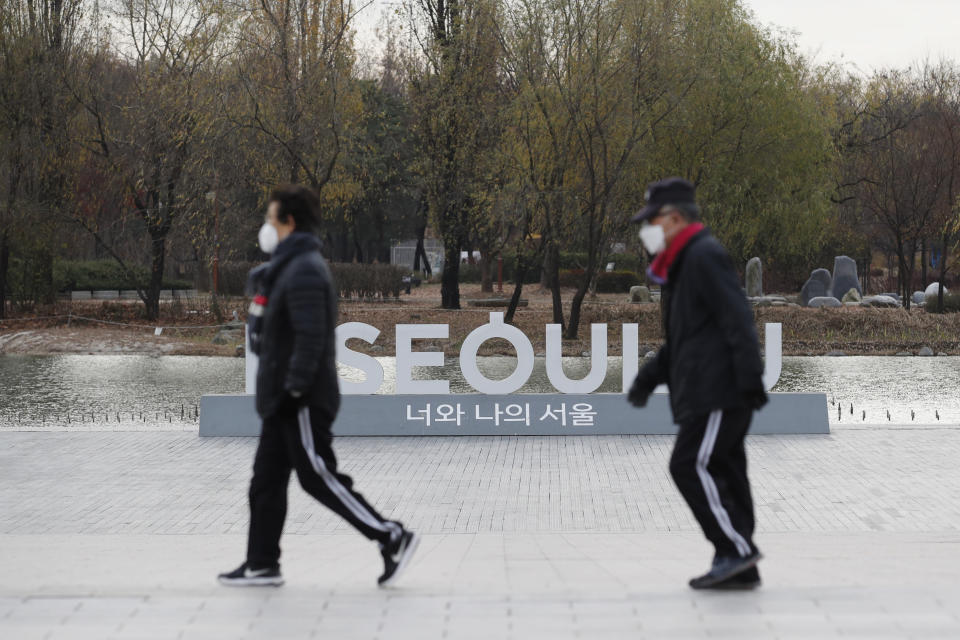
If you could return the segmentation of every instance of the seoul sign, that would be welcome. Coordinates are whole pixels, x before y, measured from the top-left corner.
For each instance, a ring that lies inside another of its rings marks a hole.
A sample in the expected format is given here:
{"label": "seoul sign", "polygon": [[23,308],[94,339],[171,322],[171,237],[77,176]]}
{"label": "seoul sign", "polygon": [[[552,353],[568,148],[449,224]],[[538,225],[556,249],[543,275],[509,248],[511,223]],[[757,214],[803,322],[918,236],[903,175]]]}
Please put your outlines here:
{"label": "seoul sign", "polygon": [[[503,312],[490,313],[488,323],[471,331],[462,344],[459,355],[459,365],[466,382],[479,393],[491,395],[506,395],[518,391],[528,380],[534,369],[535,355],[531,341],[521,330],[504,322]],[[446,360],[442,351],[421,352],[413,350],[413,341],[417,339],[449,339],[449,326],[445,324],[400,324],[395,326],[396,360],[396,395],[449,395],[449,381],[442,379],[420,380],[413,377],[413,367],[442,367]],[[596,391],[606,378],[608,356],[606,323],[591,324],[590,372],[582,379],[570,379],[562,369],[561,325],[548,323],[545,327],[545,363],[548,380],[557,392],[565,394],[588,394]],[[384,381],[384,369],[375,357],[350,349],[346,342],[356,338],[373,346],[381,332],[370,324],[349,321],[336,328],[337,357],[338,363],[361,370],[366,378],[360,382],[340,378],[341,392],[348,395],[369,395],[379,393]],[[477,365],[477,354],[482,344],[496,338],[508,341],[516,351],[516,367],[510,375],[500,381],[483,376]],[[766,324],[764,385],[769,391],[779,379],[782,366],[782,329],[779,323]],[[639,324],[622,324],[622,390],[627,392],[639,368]]]}

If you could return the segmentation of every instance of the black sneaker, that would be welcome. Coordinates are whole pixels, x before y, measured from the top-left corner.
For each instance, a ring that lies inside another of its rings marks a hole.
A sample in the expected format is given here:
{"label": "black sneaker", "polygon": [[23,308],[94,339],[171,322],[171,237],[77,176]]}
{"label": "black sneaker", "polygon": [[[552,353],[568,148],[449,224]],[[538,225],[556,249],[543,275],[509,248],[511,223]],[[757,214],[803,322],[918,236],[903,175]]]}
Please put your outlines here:
{"label": "black sneaker", "polygon": [[713,564],[709,572],[689,581],[689,586],[694,589],[712,589],[732,578],[755,567],[762,556],[757,550],[748,556],[742,557],[718,557],[714,559]]}
{"label": "black sneaker", "polygon": [[737,574],[718,584],[712,588],[722,590],[752,590],[760,587],[762,583],[758,568],[755,566],[741,573]]}
{"label": "black sneaker", "polygon": [[414,533],[404,529],[398,539],[383,547],[381,551],[384,562],[384,572],[378,579],[378,586],[383,587],[392,585],[407,566],[419,543],[419,537]]}
{"label": "black sneaker", "polygon": [[252,569],[245,562],[232,572],[219,574],[218,581],[222,584],[229,586],[280,586],[285,583],[280,571],[279,566],[270,568]]}

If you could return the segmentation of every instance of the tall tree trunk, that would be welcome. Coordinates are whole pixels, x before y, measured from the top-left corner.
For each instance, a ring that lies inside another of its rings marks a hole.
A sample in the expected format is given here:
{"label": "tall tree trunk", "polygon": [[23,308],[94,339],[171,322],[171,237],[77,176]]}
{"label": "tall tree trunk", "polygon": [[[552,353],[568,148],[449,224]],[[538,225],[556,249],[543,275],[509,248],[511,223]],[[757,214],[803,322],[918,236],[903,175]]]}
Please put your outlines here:
{"label": "tall tree trunk", "polygon": [[0,319],[5,318],[6,306],[7,276],[8,275],[10,250],[7,230],[5,228],[0,237]]}
{"label": "tall tree trunk", "polygon": [[[905,309],[910,310],[911,296],[908,290],[911,288],[913,270],[905,254],[901,252],[899,257],[900,267],[899,279],[900,281],[900,293],[902,297]],[[916,253],[910,253],[911,257]]]}
{"label": "tall tree trunk", "polygon": [[571,313],[569,322],[564,333],[564,338],[568,340],[573,340],[577,339],[580,320],[582,303],[589,288],[589,278],[585,276],[584,280],[579,285],[571,303]]}
{"label": "tall tree trunk", "polygon": [[589,251],[587,258],[587,263],[583,277],[571,302],[571,311],[570,320],[565,332],[564,337],[569,340],[573,340],[577,339],[581,315],[582,303],[585,298],[586,294],[590,289],[591,282],[596,279],[596,259],[593,254],[593,251]]}
{"label": "tall tree trunk", "polygon": [[418,227],[417,234],[417,243],[415,251],[413,270],[416,272],[423,271],[427,278],[432,277],[432,269],[425,251],[424,242],[426,225],[423,224]]}
{"label": "tall tree trunk", "polygon": [[549,290],[550,286],[549,267],[550,255],[548,250],[544,255],[540,271],[539,293],[543,293]]}
{"label": "tall tree trunk", "polygon": [[565,327],[562,305],[559,277],[559,249],[552,244],[547,250],[547,261],[545,265],[545,270],[547,274],[548,285],[551,291],[552,296],[553,324],[560,324],[562,332]]}
{"label": "tall tree trunk", "polygon": [[921,276],[922,288],[925,290],[928,285],[927,264],[928,259],[927,244],[925,239],[921,243]]}
{"label": "tall tree trunk", "polygon": [[508,324],[512,324],[520,300],[527,269],[527,263],[525,258],[522,254],[518,253],[517,257],[515,279],[515,287],[505,314],[504,322]]}
{"label": "tall tree trunk", "polygon": [[150,280],[144,301],[146,309],[147,320],[158,320],[160,309],[160,294],[162,287],[165,259],[165,234],[152,234],[151,252],[152,256]]}
{"label": "tall tree trunk", "polygon": [[493,262],[490,258],[489,253],[485,251],[481,251],[479,266],[481,278],[481,292],[486,293],[493,293],[493,283],[492,270]]}
{"label": "tall tree trunk", "polygon": [[52,252],[45,242],[44,245],[38,253],[37,276],[37,302],[46,305],[53,304],[56,298],[55,287],[53,280],[53,264],[54,258]]}
{"label": "tall tree trunk", "polygon": [[943,236],[942,253],[939,260],[940,264],[940,270],[938,292],[938,307],[942,313],[943,312],[944,298],[944,286],[946,275],[946,268],[950,238],[950,234],[945,232]]}
{"label": "tall tree trunk", "polygon": [[445,259],[441,281],[441,306],[445,309],[460,309],[459,277],[460,255],[460,249],[459,242],[448,242],[445,248]]}

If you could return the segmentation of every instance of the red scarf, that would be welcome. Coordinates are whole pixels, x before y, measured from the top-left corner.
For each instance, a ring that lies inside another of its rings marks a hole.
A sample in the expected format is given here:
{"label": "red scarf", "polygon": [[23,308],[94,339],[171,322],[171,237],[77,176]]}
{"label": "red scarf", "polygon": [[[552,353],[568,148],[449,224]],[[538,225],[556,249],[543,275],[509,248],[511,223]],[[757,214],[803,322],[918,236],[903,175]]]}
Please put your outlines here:
{"label": "red scarf", "polygon": [[668,278],[669,270],[676,258],[683,249],[695,235],[705,228],[702,223],[693,223],[684,228],[673,240],[667,248],[657,255],[647,270],[647,274],[654,283],[661,285],[666,284]]}

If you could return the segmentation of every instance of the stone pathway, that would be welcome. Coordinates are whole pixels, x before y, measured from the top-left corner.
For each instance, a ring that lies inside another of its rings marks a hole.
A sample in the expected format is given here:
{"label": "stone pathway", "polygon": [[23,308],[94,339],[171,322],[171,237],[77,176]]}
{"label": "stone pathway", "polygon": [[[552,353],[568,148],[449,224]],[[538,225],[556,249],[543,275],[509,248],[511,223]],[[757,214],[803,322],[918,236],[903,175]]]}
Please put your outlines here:
{"label": "stone pathway", "polygon": [[711,553],[665,471],[673,438],[644,436],[480,438],[355,438],[336,441],[342,467],[372,503],[424,534],[424,542],[409,572],[394,590],[376,590],[375,579],[381,568],[377,549],[293,486],[282,560],[287,585],[279,589],[231,589],[218,586],[213,577],[242,560],[247,516],[245,495],[255,443],[253,439],[202,439],[184,432],[0,432],[0,637],[13,639],[204,638],[749,638],[959,638],[960,625],[960,428],[891,428],[884,426],[833,431],[830,436],[755,436],[749,444],[765,585],[752,593],[696,593],[685,587],[687,578],[707,567]]}

